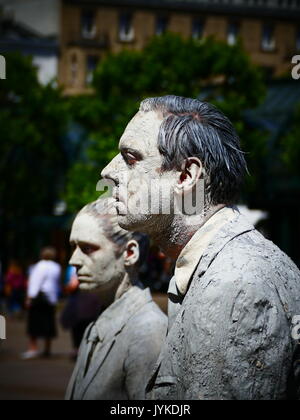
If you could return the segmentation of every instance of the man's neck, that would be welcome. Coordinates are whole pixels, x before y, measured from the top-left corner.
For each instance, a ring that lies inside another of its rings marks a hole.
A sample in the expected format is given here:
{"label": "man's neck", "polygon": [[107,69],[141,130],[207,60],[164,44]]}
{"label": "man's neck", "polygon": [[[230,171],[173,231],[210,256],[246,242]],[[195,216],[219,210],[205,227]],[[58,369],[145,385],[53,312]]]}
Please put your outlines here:
{"label": "man's neck", "polygon": [[191,219],[187,216],[179,215],[175,215],[173,219],[169,225],[163,231],[157,232],[151,235],[153,240],[163,251],[166,255],[176,261],[178,257],[183,249],[193,236],[209,219],[220,210],[226,206],[224,205],[219,205],[210,208],[203,216],[201,215],[194,217],[192,224]]}
{"label": "man's neck", "polygon": [[122,279],[122,280],[117,282],[117,283],[112,284],[111,287],[105,290],[98,291],[97,294],[102,304],[104,309],[108,308],[111,304],[117,300],[133,286],[133,284],[132,280],[128,274],[127,272]]}
{"label": "man's neck", "polygon": [[126,273],[115,294],[114,301],[118,300],[120,298],[132,287],[133,287],[133,279],[131,279],[128,273]]}

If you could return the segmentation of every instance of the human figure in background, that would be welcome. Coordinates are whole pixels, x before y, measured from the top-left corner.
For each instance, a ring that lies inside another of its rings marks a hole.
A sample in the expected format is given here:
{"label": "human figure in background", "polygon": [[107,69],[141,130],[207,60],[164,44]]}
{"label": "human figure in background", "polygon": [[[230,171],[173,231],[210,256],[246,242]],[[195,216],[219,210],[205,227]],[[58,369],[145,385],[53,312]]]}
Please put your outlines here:
{"label": "human figure in background", "polygon": [[71,355],[72,359],[76,360],[79,348],[86,329],[91,323],[97,319],[100,314],[102,307],[101,302],[97,294],[80,291],[79,282],[76,272],[76,268],[68,265],[66,272],[66,276],[64,290],[65,293],[68,297],[67,302],[61,316],[60,321],[63,328],[70,330],[72,340],[73,350]]}
{"label": "human figure in background", "polygon": [[25,294],[26,290],[26,277],[20,264],[17,260],[11,260],[8,267],[4,280],[4,288],[7,299],[7,304],[9,313],[13,315],[20,314],[24,307]]}
{"label": "human figure in background", "polygon": [[70,240],[74,250],[70,263],[76,267],[81,290],[97,291],[105,309],[96,322],[91,324],[86,331],[80,349],[77,363],[66,394],[67,400],[115,400],[144,399],[146,384],[157,360],[167,329],[167,318],[153,301],[149,289],[143,290],[136,286],[139,280],[138,273],[138,265],[145,257],[142,253],[146,236],[128,232],[120,228],[117,222],[116,210],[111,206],[113,200],[102,199],[85,207],[76,218],[73,225]]}
{"label": "human figure in background", "polygon": [[41,355],[38,348],[38,339],[45,339],[45,344],[44,353],[41,354],[46,357],[50,357],[51,353],[51,346],[52,340],[56,337],[57,333],[55,315],[60,287],[61,267],[55,262],[56,254],[56,250],[51,247],[46,247],[41,252],[41,259],[34,267],[29,278],[26,307],[28,308],[28,319],[27,332],[30,339],[28,350],[22,354],[22,358],[26,360],[39,357]]}

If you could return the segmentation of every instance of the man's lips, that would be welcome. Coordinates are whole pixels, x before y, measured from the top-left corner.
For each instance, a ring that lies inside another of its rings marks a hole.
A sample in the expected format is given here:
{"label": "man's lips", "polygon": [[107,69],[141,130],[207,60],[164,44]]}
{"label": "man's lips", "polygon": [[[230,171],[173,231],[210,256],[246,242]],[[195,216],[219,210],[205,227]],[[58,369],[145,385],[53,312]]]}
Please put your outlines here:
{"label": "man's lips", "polygon": [[119,189],[115,189],[113,192],[112,196],[117,202],[121,202],[123,203],[124,201],[121,195],[120,196],[120,192]]}
{"label": "man's lips", "polygon": [[112,197],[117,201],[119,201],[119,192],[118,188],[114,188],[113,190]]}
{"label": "man's lips", "polygon": [[77,276],[79,281],[89,282],[93,281],[92,280],[91,276],[87,275],[79,275]]}

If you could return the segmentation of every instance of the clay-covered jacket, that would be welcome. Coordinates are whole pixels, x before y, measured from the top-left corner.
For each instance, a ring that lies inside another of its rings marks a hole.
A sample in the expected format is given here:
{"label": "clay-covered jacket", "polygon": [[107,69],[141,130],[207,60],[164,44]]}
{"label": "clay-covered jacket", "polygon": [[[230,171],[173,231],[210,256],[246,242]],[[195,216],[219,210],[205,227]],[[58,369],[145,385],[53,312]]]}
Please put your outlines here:
{"label": "clay-covered jacket", "polygon": [[115,400],[144,399],[146,385],[160,352],[167,330],[167,318],[153,301],[149,289],[142,290],[134,286],[129,289],[121,298],[116,301],[104,312],[100,316],[97,321],[89,326],[86,331],[80,348],[77,363],[67,390],[66,400]]}
{"label": "clay-covered jacket", "polygon": [[238,212],[235,217],[219,230],[205,250],[191,278],[187,293],[181,297],[175,282],[175,277],[171,281],[169,291],[169,329],[167,338],[147,388],[147,399],[175,399],[179,400],[196,399],[204,400],[215,399],[219,400],[291,399],[299,398],[300,381],[300,353],[299,340],[300,320],[300,272],[293,262],[277,247],[271,242],[267,240]]}

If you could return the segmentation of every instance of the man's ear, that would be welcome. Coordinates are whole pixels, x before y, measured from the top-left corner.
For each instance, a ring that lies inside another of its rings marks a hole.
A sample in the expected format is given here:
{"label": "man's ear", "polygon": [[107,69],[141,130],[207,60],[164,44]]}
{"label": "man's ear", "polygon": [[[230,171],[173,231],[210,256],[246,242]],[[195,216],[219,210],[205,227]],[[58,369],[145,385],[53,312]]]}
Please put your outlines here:
{"label": "man's ear", "polygon": [[200,160],[196,157],[190,157],[185,160],[182,166],[182,170],[179,173],[177,184],[175,186],[175,191],[178,195],[182,195],[192,191],[195,186],[199,180],[204,174],[204,169],[202,164]]}
{"label": "man's ear", "polygon": [[124,253],[124,263],[125,267],[127,267],[134,266],[138,261],[140,256],[139,247],[139,246],[136,240],[130,240],[127,244]]}

